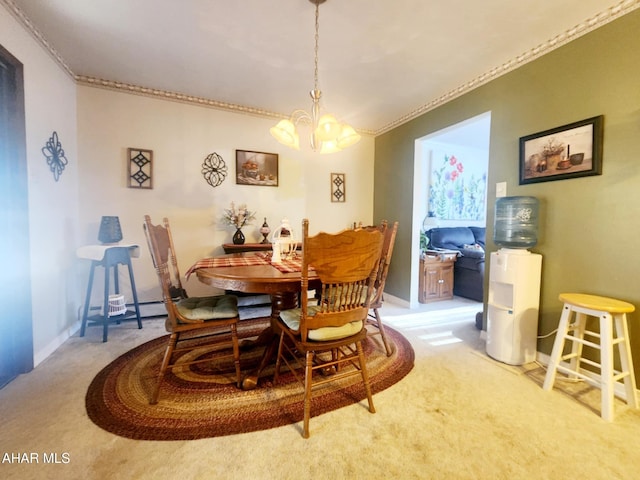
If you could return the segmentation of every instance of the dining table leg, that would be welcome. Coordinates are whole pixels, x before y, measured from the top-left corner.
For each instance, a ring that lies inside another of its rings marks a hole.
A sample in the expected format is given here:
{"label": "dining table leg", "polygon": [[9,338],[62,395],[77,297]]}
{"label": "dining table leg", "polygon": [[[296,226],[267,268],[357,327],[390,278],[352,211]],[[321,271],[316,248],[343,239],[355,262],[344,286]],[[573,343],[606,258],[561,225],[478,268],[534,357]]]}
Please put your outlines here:
{"label": "dining table leg", "polygon": [[[259,334],[256,340],[252,341],[252,346],[261,345],[266,345],[258,367],[244,378],[241,384],[243,390],[248,390],[255,389],[258,384],[258,379],[263,370],[273,361],[278,347],[279,336],[273,326],[278,320],[280,312],[285,309],[296,308],[298,304],[298,292],[281,292],[271,294],[271,321],[269,326]],[[246,342],[242,346],[244,347],[248,346]]]}

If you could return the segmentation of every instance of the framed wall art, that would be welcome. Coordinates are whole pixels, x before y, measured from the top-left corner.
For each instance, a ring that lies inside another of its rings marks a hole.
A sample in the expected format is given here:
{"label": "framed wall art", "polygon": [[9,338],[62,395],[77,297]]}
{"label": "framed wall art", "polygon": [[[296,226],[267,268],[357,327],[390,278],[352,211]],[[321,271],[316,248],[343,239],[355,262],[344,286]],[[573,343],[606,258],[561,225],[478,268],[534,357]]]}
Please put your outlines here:
{"label": "framed wall art", "polygon": [[488,159],[484,153],[479,153],[478,149],[472,149],[454,145],[435,146],[431,153],[431,164],[428,200],[428,211],[433,212],[434,216],[441,220],[460,220],[481,221],[485,219],[487,186],[487,169]]}
{"label": "framed wall art", "polygon": [[153,154],[152,150],[133,148],[128,148],[128,187],[130,188],[153,189]]}
{"label": "framed wall art", "polygon": [[278,186],[278,154],[252,151],[236,150],[236,184],[245,185],[270,186]]}
{"label": "framed wall art", "polygon": [[331,173],[331,202],[335,202],[342,203],[346,202],[346,182],[344,173]]}
{"label": "framed wall art", "polygon": [[519,157],[520,179],[520,185],[554,180],[558,180],[602,174],[603,124],[603,116],[601,115],[520,138],[520,153]]}

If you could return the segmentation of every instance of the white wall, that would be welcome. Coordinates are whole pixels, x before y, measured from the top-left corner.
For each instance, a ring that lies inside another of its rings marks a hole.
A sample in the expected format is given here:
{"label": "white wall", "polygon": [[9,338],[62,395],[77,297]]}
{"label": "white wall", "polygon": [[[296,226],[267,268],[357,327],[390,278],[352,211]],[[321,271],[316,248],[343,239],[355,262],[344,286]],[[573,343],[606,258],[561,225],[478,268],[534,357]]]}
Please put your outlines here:
{"label": "white wall", "polygon": [[[4,7],[0,9],[0,44],[24,64],[26,134],[28,171],[31,271],[34,359],[36,365],[52,352],[71,334],[77,323],[77,313],[81,300],[75,262],[75,249],[78,231],[77,211],[78,165],[76,119],[76,86],[74,81]],[[57,183],[54,179],[41,150],[55,130],[69,162]]]}
{"label": "white wall", "polygon": [[[343,152],[326,156],[315,154],[303,145],[301,152],[286,149],[271,138],[268,131],[274,120],[119,92],[77,85],[71,77],[9,11],[1,2],[0,15],[0,44],[24,64],[27,153],[28,168],[34,360],[36,366],[79,328],[79,316],[86,289],[89,261],[77,259],[75,253],[78,246],[97,243],[98,224],[102,215],[116,215],[120,217],[125,237],[123,241],[141,244],[141,257],[132,261],[141,302],[160,298],[142,229],[143,215],[148,214],[158,223],[164,215],[170,218],[183,272],[200,257],[222,253],[220,245],[231,240],[232,231],[215,224],[231,201],[244,202],[258,213],[254,226],[244,229],[248,241],[258,241],[261,237],[257,230],[265,216],[273,229],[285,215],[297,227],[305,216],[310,219],[312,232],[341,230],[357,222],[371,223],[373,214],[373,138],[364,136],[360,143]],[[256,187],[235,185],[235,149],[272,152],[280,155],[279,187]],[[154,189],[144,190],[127,188],[127,147],[152,149],[154,153]],[[57,132],[69,162],[57,183],[54,179],[41,150],[53,131]],[[221,186],[212,189],[203,179],[200,168],[204,159],[211,151],[222,155],[229,168],[229,175]],[[346,173],[347,203],[331,203],[330,198],[330,172]],[[186,285],[192,295],[212,293],[193,279]],[[128,280],[121,268],[121,289],[128,294]],[[96,276],[95,297],[99,298],[101,274]]]}
{"label": "white wall", "polygon": [[[76,259],[75,250],[80,245],[97,243],[98,223],[102,215],[119,215],[127,242],[140,243],[141,257],[133,262],[140,301],[157,300],[159,295],[141,227],[144,214],[150,214],[155,222],[167,215],[171,220],[183,272],[199,258],[221,253],[221,244],[230,241],[232,232],[216,223],[231,201],[246,202],[258,217],[254,225],[244,229],[248,242],[261,239],[257,229],[265,216],[273,229],[285,215],[297,227],[305,216],[311,220],[311,231],[337,231],[359,221],[372,222],[373,178],[373,139],[368,137],[347,151],[327,156],[316,155],[304,147],[299,153],[281,147],[268,133],[272,120],[169,101],[88,87],[77,87],[73,80],[4,7],[0,9],[0,43],[24,64],[27,153],[29,185],[34,362],[36,366],[77,330],[89,267],[88,261]],[[249,187],[235,184],[235,149],[265,151],[280,154],[280,183],[279,187]],[[139,190],[126,188],[126,150],[129,146],[154,150],[154,190]],[[57,132],[69,162],[57,183],[54,179],[41,150],[53,132]],[[200,174],[203,159],[212,151],[222,155],[229,168],[229,175],[221,186],[212,189]],[[346,173],[347,203],[330,203],[330,172]],[[187,286],[193,295],[210,292],[192,279]],[[122,289],[128,293],[128,280],[121,275]],[[100,292],[99,277],[93,291]]]}
{"label": "white wall", "polygon": [[[223,253],[220,244],[230,242],[233,230],[219,224],[220,217],[231,201],[246,203],[250,210],[255,210],[257,218],[253,225],[242,228],[248,242],[260,240],[259,228],[265,216],[272,229],[278,226],[282,217],[287,217],[299,234],[302,218],[310,218],[310,231],[337,231],[360,221],[370,224],[373,216],[373,138],[364,136],[356,146],[337,154],[321,155],[312,152],[301,140],[301,151],[291,150],[277,143],[269,134],[269,128],[278,121],[172,101],[86,86],[78,86],[78,128],[80,167],[80,244],[96,244],[100,218],[104,215],[116,215],[120,217],[125,243],[141,244],[141,257],[132,261],[140,301],[159,300],[160,294],[142,228],[143,216],[148,213],[156,224],[166,215],[170,221],[182,274],[199,258]],[[279,187],[237,185],[235,181],[235,149],[279,153]],[[153,190],[127,188],[127,151],[129,147],[153,150]],[[221,155],[228,167],[228,176],[220,186],[213,188],[204,180],[201,170],[205,157],[213,151]],[[346,173],[346,203],[331,203],[330,172]],[[211,289],[192,278],[186,285],[191,295],[211,294]],[[127,295],[129,290],[126,272],[121,272],[122,291]]]}

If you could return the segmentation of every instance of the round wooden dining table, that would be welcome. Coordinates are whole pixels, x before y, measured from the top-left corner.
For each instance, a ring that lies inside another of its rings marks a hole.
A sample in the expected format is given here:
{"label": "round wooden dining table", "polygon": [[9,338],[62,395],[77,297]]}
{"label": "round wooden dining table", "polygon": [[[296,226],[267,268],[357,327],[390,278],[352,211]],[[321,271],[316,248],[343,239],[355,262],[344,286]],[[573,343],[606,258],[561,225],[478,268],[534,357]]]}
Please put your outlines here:
{"label": "round wooden dining table", "polygon": [[[259,294],[269,294],[271,299],[271,324],[250,345],[260,344],[265,346],[264,353],[258,368],[246,376],[242,382],[242,389],[247,390],[257,387],[259,374],[274,358],[279,338],[274,328],[274,324],[278,319],[280,311],[298,306],[298,298],[301,288],[301,271],[283,272],[269,263],[251,265],[217,266],[198,268],[194,271],[199,281],[208,285],[225,290]],[[260,255],[264,257],[265,253],[249,252],[222,255],[214,258],[218,259],[250,257]],[[313,288],[318,279],[311,270],[309,277],[309,289]]]}

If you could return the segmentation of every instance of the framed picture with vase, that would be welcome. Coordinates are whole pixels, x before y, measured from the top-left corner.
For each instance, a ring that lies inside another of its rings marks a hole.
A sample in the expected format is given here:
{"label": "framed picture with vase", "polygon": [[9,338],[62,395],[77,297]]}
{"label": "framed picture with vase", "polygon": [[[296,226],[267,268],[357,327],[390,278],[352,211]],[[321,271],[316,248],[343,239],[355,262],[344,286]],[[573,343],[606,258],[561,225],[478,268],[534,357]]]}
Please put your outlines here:
{"label": "framed picture with vase", "polygon": [[520,153],[519,157],[520,165],[520,185],[554,180],[558,180],[602,174],[603,122],[604,117],[602,115],[525,136],[520,138]]}

